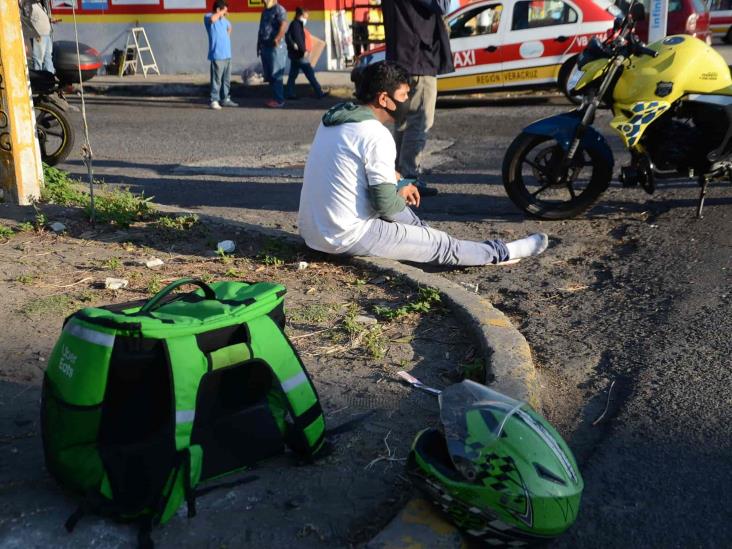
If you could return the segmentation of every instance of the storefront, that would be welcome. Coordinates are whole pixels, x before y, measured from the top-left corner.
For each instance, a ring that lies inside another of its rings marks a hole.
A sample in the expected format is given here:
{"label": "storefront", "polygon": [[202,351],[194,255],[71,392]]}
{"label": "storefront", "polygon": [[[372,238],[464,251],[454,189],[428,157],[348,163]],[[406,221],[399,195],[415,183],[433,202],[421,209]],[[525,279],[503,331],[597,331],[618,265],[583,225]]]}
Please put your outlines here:
{"label": "storefront", "polygon": [[[203,23],[203,17],[211,8],[213,0],[52,0],[55,16],[63,20],[54,27],[54,40],[74,40],[74,35],[71,2],[77,2],[76,7],[79,40],[99,50],[106,64],[111,62],[114,50],[124,48],[129,30],[137,26],[144,27],[161,72],[170,74],[203,73],[208,71],[206,32]],[[291,21],[297,6],[309,8],[308,29],[316,36],[326,40],[326,48],[318,63],[318,70],[345,68],[346,60],[353,56],[352,39],[350,24],[355,2],[363,4],[363,0],[281,0]],[[237,73],[257,63],[256,42],[259,18],[263,5],[263,0],[229,0],[229,20],[233,23],[232,42],[232,68]]]}

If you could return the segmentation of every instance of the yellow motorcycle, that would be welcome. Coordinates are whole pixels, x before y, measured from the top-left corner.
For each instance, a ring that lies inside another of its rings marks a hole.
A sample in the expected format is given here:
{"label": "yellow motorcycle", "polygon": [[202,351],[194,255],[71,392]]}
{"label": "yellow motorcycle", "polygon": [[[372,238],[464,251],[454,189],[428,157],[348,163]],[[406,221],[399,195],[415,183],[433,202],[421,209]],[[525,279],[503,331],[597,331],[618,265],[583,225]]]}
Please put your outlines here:
{"label": "yellow motorcycle", "polygon": [[624,19],[617,21],[612,36],[603,42],[594,37],[582,53],[568,84],[571,93],[583,97],[582,105],[573,111],[540,120],[526,127],[510,146],[503,160],[503,181],[506,192],[515,205],[532,216],[543,219],[564,219],[576,216],[590,208],[607,188],[612,177],[614,161],[611,150],[603,136],[592,127],[596,112],[602,106],[610,106],[614,117],[610,123],[632,155],[630,164],[621,169],[620,180],[624,187],[640,186],[649,193],[654,193],[657,179],[685,177],[698,180],[701,187],[696,216],[700,218],[709,181],[724,179],[732,181],[732,80],[729,67],[718,53],[699,39],[686,35],[672,35],[645,47],[633,32],[635,23],[645,18],[644,5],[635,1]]}

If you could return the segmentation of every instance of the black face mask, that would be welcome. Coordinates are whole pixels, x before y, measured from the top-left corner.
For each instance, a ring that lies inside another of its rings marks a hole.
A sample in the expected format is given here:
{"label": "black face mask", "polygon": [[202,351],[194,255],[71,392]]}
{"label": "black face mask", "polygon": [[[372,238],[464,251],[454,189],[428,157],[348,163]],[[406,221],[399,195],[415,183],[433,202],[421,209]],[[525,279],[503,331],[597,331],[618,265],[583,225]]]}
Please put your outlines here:
{"label": "black face mask", "polygon": [[396,106],[396,109],[383,108],[387,111],[394,121],[400,121],[405,118],[409,111],[409,99],[402,102],[397,101],[393,96],[389,95],[388,96]]}

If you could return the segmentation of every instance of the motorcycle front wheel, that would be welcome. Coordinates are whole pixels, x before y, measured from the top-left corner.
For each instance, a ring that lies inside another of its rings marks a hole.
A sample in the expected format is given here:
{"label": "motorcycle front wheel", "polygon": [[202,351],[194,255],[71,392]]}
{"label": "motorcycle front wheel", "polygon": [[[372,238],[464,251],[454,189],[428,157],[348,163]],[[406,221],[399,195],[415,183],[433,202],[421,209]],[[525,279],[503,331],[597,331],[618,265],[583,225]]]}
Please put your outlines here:
{"label": "motorcycle front wheel", "polygon": [[67,158],[74,145],[75,137],[74,130],[64,112],[54,104],[46,102],[33,105],[36,119],[36,130],[42,161],[51,166],[55,165]]}
{"label": "motorcycle front wheel", "polygon": [[504,158],[502,171],[504,188],[512,202],[519,208],[528,214],[539,219],[556,220],[572,218],[588,210],[608,187],[612,173],[612,166],[598,150],[579,149],[567,171],[566,183],[559,183],[556,176],[565,155],[563,148],[553,137],[522,133],[512,142]]}

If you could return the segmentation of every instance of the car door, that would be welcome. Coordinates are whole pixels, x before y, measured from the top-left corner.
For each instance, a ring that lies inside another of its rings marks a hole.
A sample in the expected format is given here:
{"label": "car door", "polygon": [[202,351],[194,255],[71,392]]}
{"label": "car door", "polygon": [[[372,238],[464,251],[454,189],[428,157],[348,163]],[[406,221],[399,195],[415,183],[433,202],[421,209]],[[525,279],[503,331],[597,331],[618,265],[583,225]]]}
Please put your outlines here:
{"label": "car door", "polygon": [[506,33],[503,62],[505,86],[519,86],[551,83],[556,82],[557,76],[565,55],[573,45],[575,38],[580,31],[581,12],[575,3],[564,0],[517,0],[510,15],[510,29]]}
{"label": "car door", "polygon": [[501,38],[502,34],[505,2],[492,1],[468,5],[449,16],[448,23],[455,72],[440,77],[438,81],[438,90],[444,93],[499,88],[503,85],[501,76],[503,55]]}

